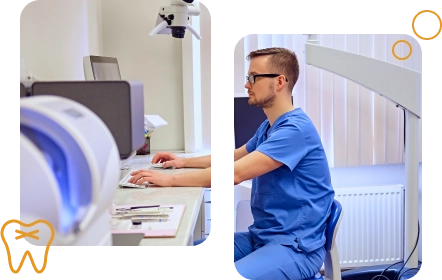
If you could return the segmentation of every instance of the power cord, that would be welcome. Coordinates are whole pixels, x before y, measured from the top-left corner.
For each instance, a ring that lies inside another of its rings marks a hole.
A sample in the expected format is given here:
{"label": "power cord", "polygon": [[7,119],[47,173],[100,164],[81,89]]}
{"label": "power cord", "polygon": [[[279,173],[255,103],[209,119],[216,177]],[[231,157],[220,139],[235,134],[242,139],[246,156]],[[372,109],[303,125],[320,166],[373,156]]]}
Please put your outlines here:
{"label": "power cord", "polygon": [[418,233],[416,243],[412,251],[404,264],[393,279],[393,280],[398,279],[398,280],[401,279],[396,277],[400,274],[401,271],[405,266],[408,261],[411,257],[417,246],[419,239],[420,229],[419,220],[418,223]]}
{"label": "power cord", "polygon": [[375,277],[378,277],[376,280],[379,280],[379,277],[384,277],[385,278],[388,280],[390,280],[390,279],[383,275],[389,268],[397,264],[401,263],[402,262],[397,262],[393,264],[384,269],[380,275],[376,275],[370,280],[374,280]]}
{"label": "power cord", "polygon": [[419,270],[419,268],[411,268],[407,270],[406,270],[401,274],[399,275],[398,279],[400,280],[403,275],[407,272],[411,270]]}
{"label": "power cord", "polygon": [[[418,233],[416,242],[414,247],[412,251],[407,259],[404,263],[400,270],[397,272],[395,276],[392,280],[400,280],[400,276],[401,276],[406,272],[413,269],[419,269],[417,268],[412,268],[405,271],[401,274],[400,275],[401,270],[405,267],[406,264],[413,254],[418,244],[420,233],[420,229],[419,220],[418,222]],[[386,278],[384,279],[390,280],[389,278],[384,275],[383,274],[391,267],[397,264],[401,263],[402,262],[398,262],[391,265],[384,269],[380,275],[376,275],[370,280],[374,280],[376,276],[377,277],[378,277],[376,280],[379,280],[379,276],[380,277]],[[396,277],[399,275],[399,278]]]}

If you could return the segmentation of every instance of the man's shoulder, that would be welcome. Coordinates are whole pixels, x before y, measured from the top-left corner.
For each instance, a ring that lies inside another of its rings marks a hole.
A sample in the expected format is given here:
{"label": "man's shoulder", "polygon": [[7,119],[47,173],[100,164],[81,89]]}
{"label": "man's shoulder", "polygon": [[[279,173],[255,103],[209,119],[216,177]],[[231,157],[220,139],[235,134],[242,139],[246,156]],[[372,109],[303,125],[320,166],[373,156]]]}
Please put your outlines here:
{"label": "man's shoulder", "polygon": [[266,130],[266,129],[269,124],[269,123],[268,119],[265,119],[258,128],[257,131],[257,132],[261,132]]}
{"label": "man's shoulder", "polygon": [[288,114],[285,117],[282,123],[290,125],[294,125],[298,127],[309,127],[313,125],[312,121],[306,113],[299,108],[292,111]]}

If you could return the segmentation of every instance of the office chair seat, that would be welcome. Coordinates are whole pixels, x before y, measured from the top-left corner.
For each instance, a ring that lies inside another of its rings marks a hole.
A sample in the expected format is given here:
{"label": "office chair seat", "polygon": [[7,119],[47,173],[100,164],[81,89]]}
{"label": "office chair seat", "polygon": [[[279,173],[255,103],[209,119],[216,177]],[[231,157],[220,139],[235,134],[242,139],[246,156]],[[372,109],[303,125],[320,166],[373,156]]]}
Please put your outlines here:
{"label": "office chair seat", "polygon": [[309,280],[341,280],[341,275],[339,259],[338,253],[337,249],[335,245],[335,240],[338,229],[342,218],[343,212],[341,204],[335,199],[332,204],[330,216],[328,220],[325,232],[326,242],[324,246],[326,250],[326,255],[324,263],[325,269],[325,278],[319,272],[312,278],[307,279]]}

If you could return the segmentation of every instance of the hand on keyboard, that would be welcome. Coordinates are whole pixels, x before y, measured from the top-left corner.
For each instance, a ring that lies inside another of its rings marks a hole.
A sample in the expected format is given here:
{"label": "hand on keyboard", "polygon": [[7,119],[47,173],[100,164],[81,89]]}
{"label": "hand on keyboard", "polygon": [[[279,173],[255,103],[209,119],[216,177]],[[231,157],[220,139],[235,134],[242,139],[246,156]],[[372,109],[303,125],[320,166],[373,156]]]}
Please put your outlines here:
{"label": "hand on keyboard", "polygon": [[168,174],[169,172],[165,173],[164,171],[154,171],[146,169],[141,169],[133,172],[132,171],[132,176],[134,176],[129,179],[128,183],[142,183],[147,181],[151,183],[148,184],[153,184],[157,186],[162,186],[167,187],[172,186],[172,184],[173,174]]}
{"label": "hand on keyboard", "polygon": [[131,173],[137,170],[135,169],[130,169],[124,177],[120,180],[119,185],[120,187],[127,188],[147,188],[148,186],[153,184],[147,181],[146,181],[138,185],[133,183],[130,183],[129,181],[132,177]]}

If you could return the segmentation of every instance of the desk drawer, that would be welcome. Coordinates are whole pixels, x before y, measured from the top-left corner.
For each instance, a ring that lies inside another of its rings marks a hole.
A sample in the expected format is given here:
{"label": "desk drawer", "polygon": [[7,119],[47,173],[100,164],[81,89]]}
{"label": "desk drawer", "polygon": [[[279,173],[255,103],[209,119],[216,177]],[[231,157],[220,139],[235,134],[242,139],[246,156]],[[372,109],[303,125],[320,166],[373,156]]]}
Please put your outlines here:
{"label": "desk drawer", "polygon": [[211,201],[206,201],[204,204],[204,214],[206,221],[206,225],[205,223],[206,229],[206,234],[210,233],[210,231],[212,223],[212,205]]}
{"label": "desk drawer", "polygon": [[211,217],[211,202],[205,202],[204,205],[205,217],[206,219],[210,219]]}
{"label": "desk drawer", "polygon": [[204,195],[204,201],[206,202],[210,202],[211,200],[211,189],[206,189]]}
{"label": "desk drawer", "polygon": [[205,233],[207,236],[210,232],[211,226],[211,189],[209,188],[210,189],[206,189],[204,195],[204,200],[205,222]]}
{"label": "desk drawer", "polygon": [[211,219],[206,219],[205,224],[205,233],[206,235],[210,233],[211,227]]}

